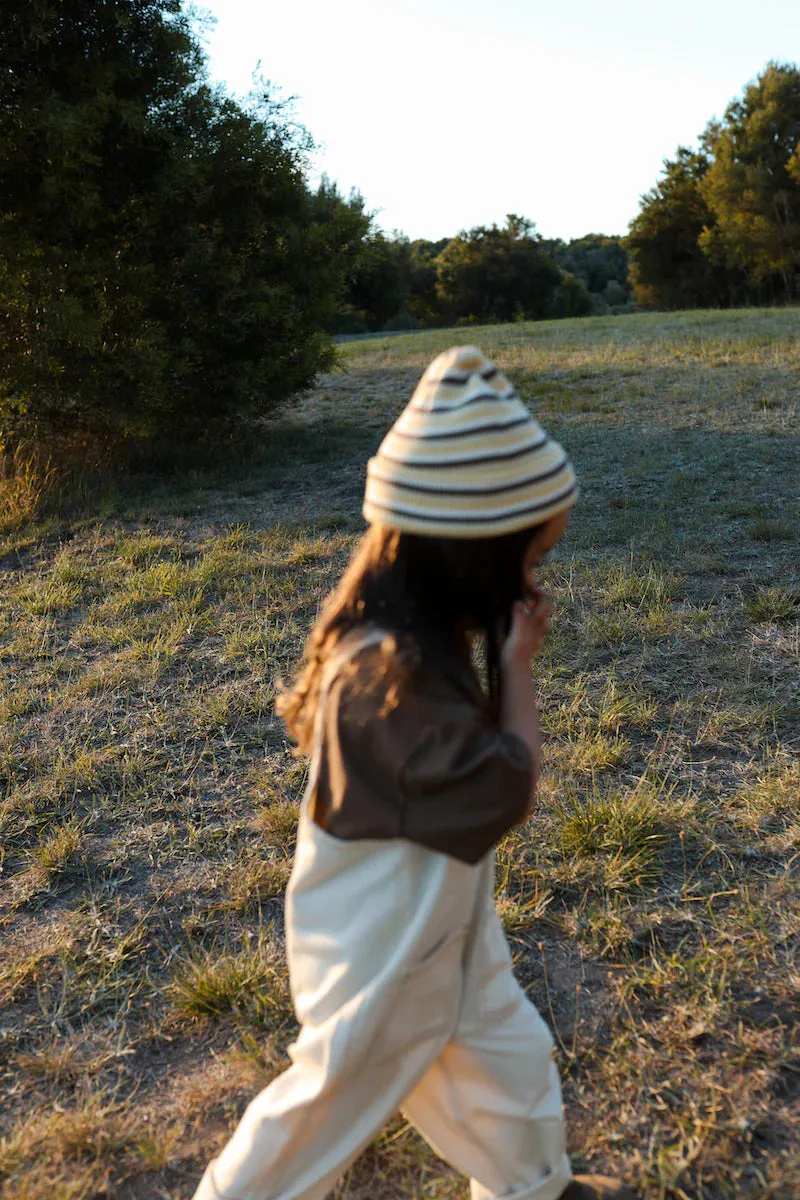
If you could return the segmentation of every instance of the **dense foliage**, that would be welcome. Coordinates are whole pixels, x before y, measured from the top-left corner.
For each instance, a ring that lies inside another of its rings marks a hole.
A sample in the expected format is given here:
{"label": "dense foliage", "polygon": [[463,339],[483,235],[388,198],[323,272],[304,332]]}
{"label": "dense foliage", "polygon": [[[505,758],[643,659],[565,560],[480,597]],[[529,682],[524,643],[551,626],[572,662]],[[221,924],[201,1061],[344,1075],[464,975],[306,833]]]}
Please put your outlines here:
{"label": "dense foliage", "polygon": [[504,227],[477,227],[452,239],[437,258],[437,293],[442,309],[451,320],[473,319],[482,323],[541,318],[550,315],[553,294],[561,279],[561,274],[553,262],[543,254],[531,222],[510,214]]}
{"label": "dense foliage", "polygon": [[679,147],[675,160],[666,162],[663,178],[643,199],[640,212],[633,222],[627,242],[630,258],[630,275],[638,303],[643,306],[673,309],[710,306],[733,293],[736,281],[726,272],[715,267],[701,248],[700,237],[714,222],[714,217],[703,197],[700,185],[708,170],[709,162],[707,155]]}
{"label": "dense foliage", "polygon": [[308,138],[281,104],[264,95],[245,108],[208,85],[200,51],[178,0],[5,0],[0,15],[0,349],[0,426],[6,444],[21,430],[88,425],[115,433],[207,425],[247,410],[262,411],[279,398],[309,383],[332,356],[328,338],[321,332],[338,307],[348,260],[371,224],[357,199],[346,202],[328,187],[310,194],[304,175]]}
{"label": "dense foliage", "polygon": [[643,306],[675,308],[795,300],[800,292],[800,68],[772,63],[728,107],[721,122],[712,121],[701,136],[699,152],[680,147],[674,160],[666,161],[663,178],[642,199],[640,211],[632,223],[627,242],[631,260],[631,276],[637,301]]}
{"label": "dense foliage", "polygon": [[543,240],[528,219],[510,214],[504,226],[480,226],[436,242],[373,234],[365,239],[347,292],[347,302],[336,319],[336,332],[355,332],[574,316],[624,309],[629,306],[627,255],[620,238],[592,235],[569,242]]}
{"label": "dense foliage", "polygon": [[561,269],[579,280],[592,299],[593,311],[602,312],[607,309],[626,305],[630,299],[630,287],[628,279],[628,256],[622,238],[597,234],[589,234],[568,243],[558,239],[543,243],[543,248],[550,254]]}

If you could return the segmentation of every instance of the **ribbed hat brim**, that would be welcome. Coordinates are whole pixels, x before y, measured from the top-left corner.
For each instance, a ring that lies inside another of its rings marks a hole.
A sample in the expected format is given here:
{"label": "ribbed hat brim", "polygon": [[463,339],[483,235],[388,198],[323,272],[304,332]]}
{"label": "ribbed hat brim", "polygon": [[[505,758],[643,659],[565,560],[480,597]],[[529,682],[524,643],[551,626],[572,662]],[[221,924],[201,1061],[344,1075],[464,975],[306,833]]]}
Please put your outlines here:
{"label": "ribbed hat brim", "polygon": [[490,504],[485,496],[456,494],[443,490],[434,494],[400,486],[370,477],[369,494],[363,505],[364,518],[371,524],[383,524],[400,531],[457,538],[468,538],[497,536],[537,525],[570,508],[578,497],[578,488],[573,469],[567,461],[562,469],[558,488],[547,487],[545,491],[534,483],[523,485],[513,491],[493,496]]}

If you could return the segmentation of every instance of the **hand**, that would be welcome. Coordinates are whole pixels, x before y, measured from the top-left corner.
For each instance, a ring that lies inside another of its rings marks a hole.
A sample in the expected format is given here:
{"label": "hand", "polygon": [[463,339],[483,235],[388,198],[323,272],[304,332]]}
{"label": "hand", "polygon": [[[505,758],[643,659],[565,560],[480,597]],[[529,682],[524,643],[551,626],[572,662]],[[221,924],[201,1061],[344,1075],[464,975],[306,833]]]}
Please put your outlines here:
{"label": "hand", "polygon": [[512,611],[511,627],[501,652],[501,663],[504,668],[519,665],[529,668],[531,658],[541,647],[551,627],[552,605],[549,596],[534,586],[525,601],[516,602]]}

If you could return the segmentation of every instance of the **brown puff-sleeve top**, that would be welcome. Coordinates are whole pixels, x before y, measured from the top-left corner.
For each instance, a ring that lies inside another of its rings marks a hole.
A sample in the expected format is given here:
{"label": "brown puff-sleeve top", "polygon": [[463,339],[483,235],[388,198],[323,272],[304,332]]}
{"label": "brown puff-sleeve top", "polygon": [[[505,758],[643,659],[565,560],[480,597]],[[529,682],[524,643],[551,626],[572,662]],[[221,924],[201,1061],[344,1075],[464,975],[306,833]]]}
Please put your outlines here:
{"label": "brown puff-sleeve top", "polygon": [[317,788],[311,799],[311,817],[331,835],[345,840],[403,838],[471,864],[477,863],[527,810],[532,786],[532,763],[529,749],[517,735],[502,732],[492,718],[474,671],[455,657],[440,667],[415,672],[413,680],[401,687],[396,705],[385,712],[385,688],[370,685],[378,668],[379,648],[362,649],[353,671],[337,676],[329,689],[323,715],[323,733]]}

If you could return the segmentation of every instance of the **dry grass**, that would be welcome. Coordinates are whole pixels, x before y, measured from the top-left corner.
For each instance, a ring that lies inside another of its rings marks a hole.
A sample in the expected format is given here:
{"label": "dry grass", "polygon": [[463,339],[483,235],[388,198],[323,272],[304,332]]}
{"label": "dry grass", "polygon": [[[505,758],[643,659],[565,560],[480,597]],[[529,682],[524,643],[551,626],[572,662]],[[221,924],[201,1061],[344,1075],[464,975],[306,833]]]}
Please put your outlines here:
{"label": "dry grass", "polygon": [[[575,1163],[622,1173],[650,1200],[796,1199],[800,1192],[799,750],[800,702],[798,346],[794,311],[628,317],[468,331],[511,374],[552,433],[567,445],[581,475],[582,500],[567,538],[542,573],[556,600],[555,631],[537,669],[547,749],[540,812],[499,847],[498,902],[520,977],[556,1033]],[[364,462],[447,332],[348,345],[337,370],[264,434],[264,444],[250,460],[199,467],[180,482],[123,478],[94,508],[36,525],[41,496],[33,472],[7,488],[2,501],[0,804],[0,1092],[14,1101],[0,1107],[0,1196],[6,1199],[190,1197],[203,1167],[255,1090],[281,1066],[292,1029],[282,954],[282,895],[292,858],[297,799],[306,777],[271,710],[277,682],[295,663],[307,628],[357,538]],[[462,1199],[467,1186],[398,1120],[339,1183],[337,1200]]]}

